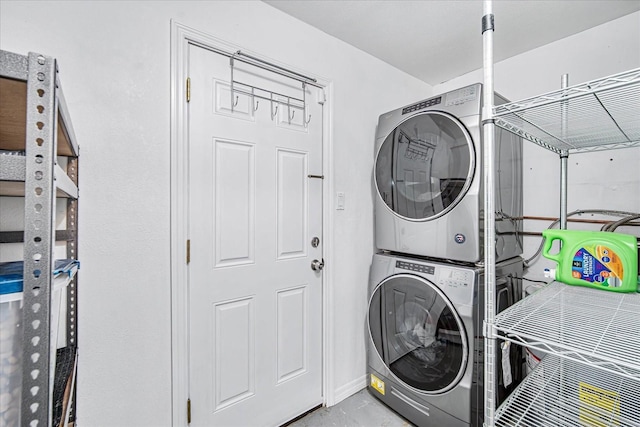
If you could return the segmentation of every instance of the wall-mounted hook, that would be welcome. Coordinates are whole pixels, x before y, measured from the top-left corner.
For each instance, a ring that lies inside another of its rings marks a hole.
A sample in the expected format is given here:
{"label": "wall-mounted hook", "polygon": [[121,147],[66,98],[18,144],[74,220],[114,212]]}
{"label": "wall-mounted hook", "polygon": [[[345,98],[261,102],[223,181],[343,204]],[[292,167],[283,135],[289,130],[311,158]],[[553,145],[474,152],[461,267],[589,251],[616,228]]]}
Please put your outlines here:
{"label": "wall-mounted hook", "polygon": [[306,95],[306,86],[305,82],[302,82],[303,102],[303,123],[306,128],[311,119],[311,115],[310,113],[307,119],[306,113],[307,115]]}
{"label": "wall-mounted hook", "polygon": [[277,102],[275,106],[275,110],[274,111],[274,106],[273,93],[270,93],[270,103],[271,113],[270,113],[272,121],[277,116],[278,108],[278,104]]}
{"label": "wall-mounted hook", "polygon": [[295,113],[295,110],[294,110],[292,115],[291,110],[290,98],[287,98],[287,108],[288,112],[287,117],[288,115],[288,124],[290,125],[292,120]]}
{"label": "wall-mounted hook", "polygon": [[237,95],[236,97],[235,104],[233,99],[234,95],[234,61],[235,53],[234,55],[230,57],[230,95],[231,113],[234,113],[234,107],[237,105],[238,99]]}
{"label": "wall-mounted hook", "polygon": [[256,100],[254,106],[253,110],[254,112],[257,111],[257,110],[259,106],[259,100]]}
{"label": "wall-mounted hook", "polygon": [[233,103],[233,107],[236,107],[238,105],[239,99],[238,95],[236,95],[235,98],[235,102]]}

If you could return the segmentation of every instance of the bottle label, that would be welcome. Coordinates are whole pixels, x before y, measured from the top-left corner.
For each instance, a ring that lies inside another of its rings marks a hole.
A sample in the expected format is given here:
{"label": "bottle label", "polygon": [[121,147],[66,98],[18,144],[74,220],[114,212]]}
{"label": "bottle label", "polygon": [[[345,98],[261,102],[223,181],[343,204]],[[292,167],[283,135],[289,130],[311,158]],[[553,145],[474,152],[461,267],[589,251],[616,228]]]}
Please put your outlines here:
{"label": "bottle label", "polygon": [[572,277],[606,287],[619,287],[622,285],[623,273],[623,266],[620,258],[614,251],[607,247],[602,245],[590,245],[582,248],[575,253],[572,266]]}

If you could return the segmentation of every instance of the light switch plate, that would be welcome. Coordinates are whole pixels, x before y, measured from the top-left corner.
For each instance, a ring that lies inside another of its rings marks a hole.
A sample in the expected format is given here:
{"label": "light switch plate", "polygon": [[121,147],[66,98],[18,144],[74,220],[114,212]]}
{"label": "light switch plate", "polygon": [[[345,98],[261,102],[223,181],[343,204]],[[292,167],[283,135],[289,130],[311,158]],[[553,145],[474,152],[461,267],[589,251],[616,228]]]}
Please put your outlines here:
{"label": "light switch plate", "polygon": [[336,210],[344,210],[345,208],[345,194],[346,193],[338,191],[340,192],[336,192]]}

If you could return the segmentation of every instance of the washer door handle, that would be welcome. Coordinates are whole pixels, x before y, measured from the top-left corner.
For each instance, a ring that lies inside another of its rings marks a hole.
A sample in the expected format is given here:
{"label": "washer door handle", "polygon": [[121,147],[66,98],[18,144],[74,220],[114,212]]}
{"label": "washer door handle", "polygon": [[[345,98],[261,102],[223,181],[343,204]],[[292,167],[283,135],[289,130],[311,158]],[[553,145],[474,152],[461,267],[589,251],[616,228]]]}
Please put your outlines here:
{"label": "washer door handle", "polygon": [[316,259],[314,259],[311,263],[311,269],[315,271],[321,271],[324,267],[324,259],[323,259],[320,261]]}

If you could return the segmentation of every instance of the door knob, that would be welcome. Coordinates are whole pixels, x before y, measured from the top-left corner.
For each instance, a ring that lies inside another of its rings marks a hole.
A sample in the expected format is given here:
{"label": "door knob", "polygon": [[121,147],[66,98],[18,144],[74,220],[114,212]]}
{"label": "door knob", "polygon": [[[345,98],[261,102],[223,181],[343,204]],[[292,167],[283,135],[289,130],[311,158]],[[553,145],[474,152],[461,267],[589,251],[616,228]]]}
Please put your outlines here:
{"label": "door knob", "polygon": [[311,269],[315,271],[321,271],[324,267],[324,259],[323,259],[320,261],[316,259],[314,259],[311,263]]}

